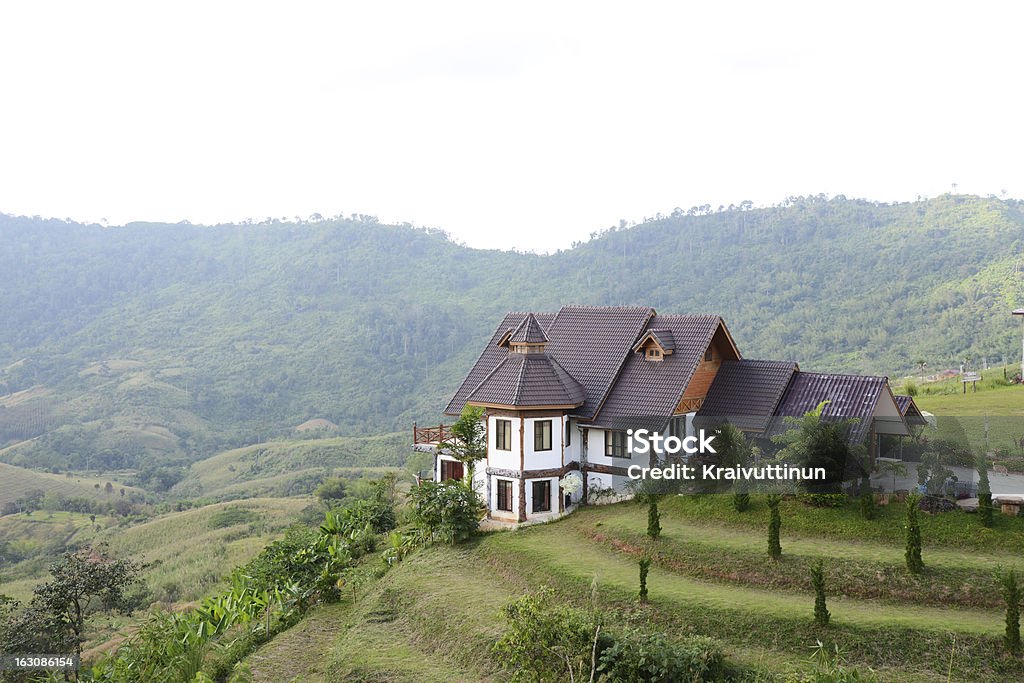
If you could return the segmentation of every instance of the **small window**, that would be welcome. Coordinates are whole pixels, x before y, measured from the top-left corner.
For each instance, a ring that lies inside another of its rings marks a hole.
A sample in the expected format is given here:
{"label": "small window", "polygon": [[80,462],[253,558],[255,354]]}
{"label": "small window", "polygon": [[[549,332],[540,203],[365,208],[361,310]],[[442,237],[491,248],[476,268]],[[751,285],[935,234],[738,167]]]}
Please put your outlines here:
{"label": "small window", "polygon": [[440,460],[441,470],[441,481],[453,480],[460,481],[463,479],[464,475],[463,463],[461,462],[446,460]]}
{"label": "small window", "polygon": [[662,352],[659,348],[655,346],[650,346],[647,351],[647,358],[653,360],[662,360]]}
{"label": "small window", "polygon": [[497,481],[497,497],[496,506],[498,510],[510,512],[513,510],[512,503],[512,481],[499,479]]}
{"label": "small window", "polygon": [[677,437],[681,439],[687,436],[686,431],[686,416],[674,416],[670,422],[669,434]]}
{"label": "small window", "polygon": [[551,484],[550,480],[543,480],[541,481],[536,481],[532,483],[532,512],[549,512],[551,509]]}
{"label": "small window", "polygon": [[605,430],[605,455],[609,457],[630,458],[627,448],[627,437],[626,432]]}
{"label": "small window", "polygon": [[552,450],[552,420],[539,420],[534,422],[534,451],[548,451]]}
{"label": "small window", "polygon": [[572,432],[570,423],[568,419],[566,419],[565,424],[565,435],[564,442],[565,446],[571,445],[571,436]]}
{"label": "small window", "polygon": [[495,449],[498,450],[510,451],[512,439],[511,436],[511,420],[505,419],[497,419],[495,423]]}
{"label": "small window", "polygon": [[711,362],[714,358],[713,349],[710,345],[706,350],[704,356],[704,361]]}

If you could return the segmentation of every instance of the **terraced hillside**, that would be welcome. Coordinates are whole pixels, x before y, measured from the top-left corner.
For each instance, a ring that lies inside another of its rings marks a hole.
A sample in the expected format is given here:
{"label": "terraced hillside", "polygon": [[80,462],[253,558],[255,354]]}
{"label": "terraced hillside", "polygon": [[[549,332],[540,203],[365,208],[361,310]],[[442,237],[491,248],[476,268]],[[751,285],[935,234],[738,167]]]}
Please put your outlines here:
{"label": "terraced hillside", "polygon": [[[732,512],[727,497],[675,498],[662,504],[663,536],[655,543],[646,538],[646,508],[631,503],[585,509],[560,522],[514,531],[492,533],[466,547],[428,549],[414,554],[362,593],[359,601],[321,608],[300,626],[265,645],[245,662],[257,681],[468,681],[508,679],[491,647],[505,626],[499,610],[512,598],[547,584],[568,604],[588,605],[595,585],[598,603],[607,610],[609,629],[640,622],[676,637],[695,632],[719,638],[732,661],[752,669],[751,680],[776,680],[788,673],[813,669],[807,658],[818,640],[837,646],[851,665],[876,671],[885,681],[1010,681],[1024,677],[1020,662],[1008,659],[1001,651],[1002,607],[993,578],[998,568],[1024,569],[1024,520],[999,517],[995,530],[981,531],[976,519],[960,512],[923,519],[925,573],[916,578],[907,574],[903,565],[900,511],[891,508],[872,521],[860,520],[855,509],[818,510],[794,501],[783,502],[783,558],[774,564],[765,553],[766,507],[758,499],[748,513]],[[832,623],[816,627],[812,617],[814,600],[807,569],[818,558],[825,560]],[[638,555],[651,554],[650,603],[644,607],[636,601]]]}

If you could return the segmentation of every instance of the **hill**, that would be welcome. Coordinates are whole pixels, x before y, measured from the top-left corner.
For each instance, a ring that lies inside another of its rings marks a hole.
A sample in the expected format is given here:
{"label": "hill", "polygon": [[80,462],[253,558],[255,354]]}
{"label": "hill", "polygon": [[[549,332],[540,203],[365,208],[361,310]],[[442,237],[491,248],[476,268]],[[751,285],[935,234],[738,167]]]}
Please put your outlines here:
{"label": "hill", "polygon": [[[77,474],[59,475],[36,471],[0,463],[0,510],[4,510],[8,505],[14,505],[20,499],[38,492],[41,499],[45,494],[67,498],[84,498],[104,502],[120,495],[122,489],[127,493],[141,493],[137,488],[123,486],[114,479],[88,476]],[[113,486],[111,490],[106,489],[109,482]]]}
{"label": "hill", "polygon": [[[1007,310],[1024,302],[1020,264],[1024,215],[1020,201],[946,195],[926,201],[891,205],[843,198],[793,198],[776,207],[698,207],[597,233],[587,242],[550,256],[468,249],[437,231],[382,225],[367,217],[222,226],[134,224],[116,228],[0,215],[0,272],[6,274],[0,308],[0,444],[32,439],[31,445],[3,453],[5,462],[51,468],[140,468],[145,464],[178,468],[222,450],[293,435],[294,426],[322,418],[347,436],[407,430],[412,421],[432,422],[505,310],[552,310],[563,304],[649,304],[663,311],[723,314],[746,357],[798,358],[804,368],[888,373],[925,359],[937,369],[969,354],[976,358],[1016,357],[1019,331]],[[171,486],[177,481],[171,470],[156,478]]]}

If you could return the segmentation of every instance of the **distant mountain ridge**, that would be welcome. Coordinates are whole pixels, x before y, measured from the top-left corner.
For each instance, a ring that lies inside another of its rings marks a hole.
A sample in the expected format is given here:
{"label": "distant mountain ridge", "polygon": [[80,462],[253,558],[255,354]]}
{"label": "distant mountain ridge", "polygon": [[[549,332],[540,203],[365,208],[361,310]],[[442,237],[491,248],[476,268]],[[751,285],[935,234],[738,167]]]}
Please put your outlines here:
{"label": "distant mountain ridge", "polygon": [[[131,467],[148,458],[194,460],[221,448],[279,435],[315,417],[331,421],[342,434],[374,434],[406,429],[414,419],[434,421],[502,315],[509,310],[553,311],[564,304],[649,305],[664,313],[715,313],[724,316],[744,356],[799,360],[806,369],[883,373],[912,368],[921,359],[936,369],[964,358],[1014,359],[1020,350],[1020,329],[1008,312],[1024,303],[1024,214],[1021,201],[946,195],[928,201],[893,204],[823,197],[795,198],[773,208],[708,211],[707,206],[596,234],[590,241],[548,256],[466,248],[433,231],[379,224],[365,217],[298,223],[214,226],[135,224],[114,228],[0,214],[0,445],[37,437],[30,447],[5,452],[7,461],[58,466],[89,452]],[[31,400],[6,400],[4,395],[41,386]]]}

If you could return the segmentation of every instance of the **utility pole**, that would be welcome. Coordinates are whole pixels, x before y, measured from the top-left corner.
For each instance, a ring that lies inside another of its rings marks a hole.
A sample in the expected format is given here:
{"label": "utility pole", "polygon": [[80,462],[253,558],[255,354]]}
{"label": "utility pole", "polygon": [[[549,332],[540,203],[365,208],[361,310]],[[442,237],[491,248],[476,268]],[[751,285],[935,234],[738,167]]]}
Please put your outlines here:
{"label": "utility pole", "polygon": [[[1022,352],[1021,371],[1021,375],[1024,379],[1024,327],[1022,327]],[[1024,308],[1021,308],[1013,310],[1012,314],[1016,316],[1021,316],[1024,322]]]}

